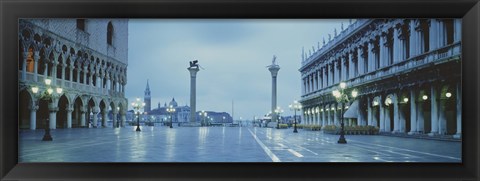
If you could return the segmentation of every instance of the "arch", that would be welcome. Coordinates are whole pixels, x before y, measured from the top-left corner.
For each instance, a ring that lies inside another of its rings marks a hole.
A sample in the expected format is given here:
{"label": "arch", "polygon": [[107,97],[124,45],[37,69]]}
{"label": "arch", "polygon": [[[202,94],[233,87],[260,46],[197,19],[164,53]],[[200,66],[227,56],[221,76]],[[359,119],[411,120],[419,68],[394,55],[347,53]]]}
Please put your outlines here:
{"label": "arch", "polygon": [[21,36],[23,37],[23,40],[27,41],[31,40],[32,36],[31,38],[31,34],[32,34],[30,29],[26,28],[27,29],[23,29]]}
{"label": "arch", "polygon": [[93,116],[98,116],[93,114],[94,110],[93,109],[98,105],[94,99],[94,97],[90,97],[90,99],[88,101],[87,109],[87,113],[85,113],[89,116],[87,116],[88,120],[87,118],[87,123],[88,125],[92,125],[93,127],[97,127],[97,125],[94,125],[93,118]]}
{"label": "arch", "polygon": [[19,116],[18,114],[19,124],[18,122],[19,129],[29,129],[30,127],[30,116],[31,112],[30,108],[31,108],[33,102],[32,97],[29,91],[25,89],[24,89],[19,92]]}
{"label": "arch", "polygon": [[109,110],[109,106],[106,105],[109,105],[105,102],[106,101],[102,99],[100,102],[99,106],[100,110],[101,123],[102,127],[106,127],[108,118],[106,115],[108,115]]}
{"label": "arch", "polygon": [[56,78],[60,79],[64,78],[62,76],[62,70],[61,72],[63,65],[64,61],[64,57],[63,59],[62,55],[59,55],[57,60],[56,71]]}
{"label": "arch", "polygon": [[42,41],[42,39],[40,35],[39,34],[35,34],[33,38],[33,40],[34,40],[36,44],[40,44]]}
{"label": "arch", "polygon": [[114,28],[111,21],[110,21],[107,26],[107,44],[109,45],[113,45],[113,40]]}
{"label": "arch", "polygon": [[59,128],[67,128],[67,109],[69,106],[69,101],[65,94],[64,94],[59,98],[58,105],[58,111],[56,115],[56,127]]}
{"label": "arch", "polygon": [[[72,128],[85,127],[86,125],[85,121],[83,120],[82,122],[82,117],[85,118],[84,112],[82,112],[82,110],[84,106],[85,105],[81,96],[76,96],[73,102],[75,103],[73,103],[72,122]],[[83,117],[82,115],[83,113]]]}

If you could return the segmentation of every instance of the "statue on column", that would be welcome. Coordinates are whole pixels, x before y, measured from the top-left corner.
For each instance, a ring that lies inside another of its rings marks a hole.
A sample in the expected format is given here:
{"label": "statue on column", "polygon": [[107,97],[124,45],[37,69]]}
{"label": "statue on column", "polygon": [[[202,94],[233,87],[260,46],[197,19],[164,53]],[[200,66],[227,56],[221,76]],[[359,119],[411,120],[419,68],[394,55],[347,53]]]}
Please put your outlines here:
{"label": "statue on column", "polygon": [[195,61],[190,61],[190,68],[194,67],[199,68],[198,61],[199,60],[193,60]]}

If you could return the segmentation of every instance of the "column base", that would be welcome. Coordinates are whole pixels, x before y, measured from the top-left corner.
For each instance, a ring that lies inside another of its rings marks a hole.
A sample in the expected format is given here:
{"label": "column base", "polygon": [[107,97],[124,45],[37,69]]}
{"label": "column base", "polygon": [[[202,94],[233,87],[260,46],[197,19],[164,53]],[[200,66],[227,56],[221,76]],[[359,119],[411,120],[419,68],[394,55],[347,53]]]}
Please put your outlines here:
{"label": "column base", "polygon": [[430,133],[426,134],[431,137],[439,135],[438,132],[432,132]]}
{"label": "column base", "polygon": [[461,133],[456,133],[458,134],[453,135],[453,138],[457,139],[461,139],[462,137]]}
{"label": "column base", "polygon": [[420,134],[418,132],[414,132],[410,131],[412,132],[408,132],[408,135],[413,135]]}

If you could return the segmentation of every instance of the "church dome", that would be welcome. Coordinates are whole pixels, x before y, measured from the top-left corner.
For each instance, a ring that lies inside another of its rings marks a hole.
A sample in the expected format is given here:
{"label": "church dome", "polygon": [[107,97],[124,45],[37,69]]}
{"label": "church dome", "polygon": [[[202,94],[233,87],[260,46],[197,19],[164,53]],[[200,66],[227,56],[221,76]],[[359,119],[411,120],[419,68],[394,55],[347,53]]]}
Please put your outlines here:
{"label": "church dome", "polygon": [[178,105],[174,98],[173,98],[171,102],[170,101],[169,106],[175,107],[179,106]]}

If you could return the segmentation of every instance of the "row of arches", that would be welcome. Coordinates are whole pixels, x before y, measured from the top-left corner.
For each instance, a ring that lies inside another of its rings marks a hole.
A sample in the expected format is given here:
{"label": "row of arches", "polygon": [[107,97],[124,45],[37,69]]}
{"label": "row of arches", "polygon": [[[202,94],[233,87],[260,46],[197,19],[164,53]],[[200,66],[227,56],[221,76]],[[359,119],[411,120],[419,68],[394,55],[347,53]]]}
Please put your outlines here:
{"label": "row of arches", "polygon": [[[19,127],[22,129],[43,129],[48,126],[50,129],[63,128],[77,128],[96,127],[100,126],[105,128],[111,120],[113,127],[125,125],[125,119],[127,106],[126,99],[122,98],[116,98],[98,97],[90,95],[85,95],[74,93],[66,93],[62,94],[57,97],[50,100],[45,100],[37,98],[29,89],[24,89],[19,91]],[[50,123],[47,125],[46,119],[49,119]]]}
{"label": "row of arches", "polygon": [[[442,85],[432,84],[419,87],[411,87],[395,92],[388,91],[379,93],[362,95],[356,99],[358,107],[353,109],[356,118],[345,118],[346,124],[351,126],[360,125],[371,125],[379,128],[381,132],[404,133],[412,134],[449,135],[461,135],[461,89],[459,83],[453,84]],[[304,108],[303,115],[305,120],[305,124],[310,124],[326,126],[327,125],[340,125],[341,113],[341,104],[334,102],[327,102]],[[352,102],[345,107],[348,112],[349,106],[354,107]]]}

